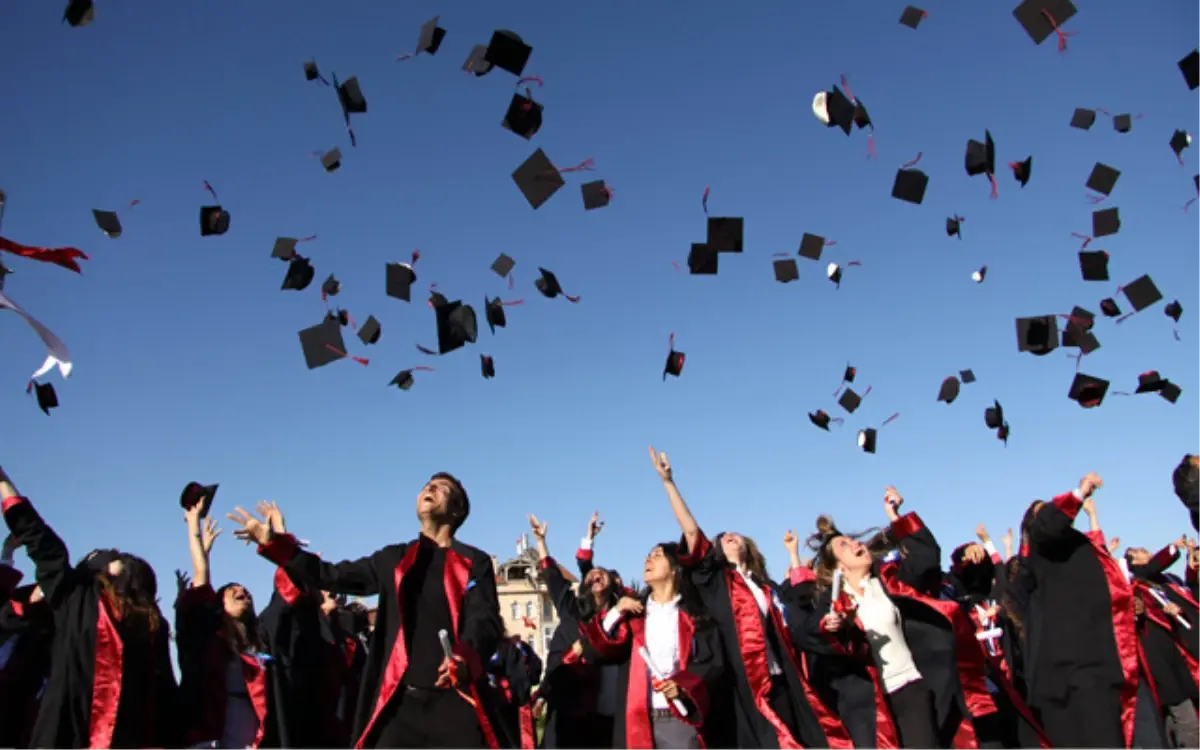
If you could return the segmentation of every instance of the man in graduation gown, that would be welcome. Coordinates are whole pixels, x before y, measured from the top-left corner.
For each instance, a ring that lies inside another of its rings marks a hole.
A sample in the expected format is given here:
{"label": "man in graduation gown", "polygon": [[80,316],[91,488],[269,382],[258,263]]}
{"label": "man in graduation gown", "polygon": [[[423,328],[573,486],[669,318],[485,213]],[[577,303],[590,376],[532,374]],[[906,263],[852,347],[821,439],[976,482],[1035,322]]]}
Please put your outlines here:
{"label": "man in graduation gown", "polygon": [[[470,513],[469,497],[457,478],[444,472],[434,475],[418,494],[416,509],[421,531],[414,540],[390,545],[366,557],[334,564],[302,550],[292,534],[274,535],[270,525],[239,508],[229,517],[243,527],[235,535],[258,543],[260,554],[317,589],[357,596],[379,595],[379,607],[354,724],[355,747],[497,747],[497,741],[481,705],[475,685],[503,635],[492,562],[488,554],[455,540],[454,535]],[[446,658],[438,632],[445,631],[453,653]]]}

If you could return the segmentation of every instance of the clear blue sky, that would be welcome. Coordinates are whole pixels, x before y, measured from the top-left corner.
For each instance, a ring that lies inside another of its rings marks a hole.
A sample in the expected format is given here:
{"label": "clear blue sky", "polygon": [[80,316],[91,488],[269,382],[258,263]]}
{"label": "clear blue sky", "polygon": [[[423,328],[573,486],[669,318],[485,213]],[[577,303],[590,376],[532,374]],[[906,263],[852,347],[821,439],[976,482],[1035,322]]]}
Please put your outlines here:
{"label": "clear blue sky", "polygon": [[[2,463],[79,556],[95,546],[119,546],[149,558],[169,600],[174,568],[188,565],[178,494],[186,481],[221,482],[216,511],[277,499],[294,530],[330,558],[354,557],[415,535],[414,496],[432,471],[457,472],[474,500],[463,540],[508,557],[530,511],[550,519],[552,550],[569,559],[593,509],[608,519],[597,559],[637,577],[645,551],[678,532],[645,451],[648,443],[670,452],[681,488],[706,530],[737,529],[760,540],[777,575],[787,563],[779,538],[789,526],[808,534],[818,513],[830,511],[844,528],[879,523],[884,485],[895,484],[950,549],[985,522],[998,538],[1032,500],[1068,489],[1089,469],[1107,479],[1098,505],[1105,529],[1130,543],[1163,544],[1188,527],[1168,477],[1183,453],[1197,451],[1197,215],[1180,209],[1195,194],[1196,148],[1180,168],[1166,143],[1176,127],[1197,133],[1197,104],[1175,64],[1196,45],[1197,7],[1190,3],[1082,2],[1067,56],[1029,41],[1005,4],[927,1],[928,19],[915,32],[897,24],[904,3],[762,3],[754,14],[729,2],[493,5],[342,3],[99,3],[95,23],[81,30],[59,25],[60,3],[6,3],[0,13],[0,185],[10,196],[3,235],[21,243],[80,247],[92,255],[82,276],[15,258],[6,291],[70,345],[77,370],[58,390],[63,406],[46,419],[21,389],[44,352],[16,316],[1,316]],[[1041,359],[1016,352],[1014,318],[1088,307],[1145,272],[1185,308],[1178,343],[1160,304],[1118,326],[1103,318],[1095,329],[1104,346],[1082,368],[1131,391],[1140,371],[1155,368],[1184,388],[1176,407],[1153,395],[1110,399],[1088,412],[1066,398],[1075,365],[1061,350]],[[420,279],[481,308],[484,295],[523,296],[506,329],[437,362],[414,351],[435,339],[432,311],[384,297],[384,266],[417,248]],[[526,72],[544,78],[545,125],[531,145],[499,126],[516,80],[499,70],[477,80],[460,71],[470,49],[498,28],[513,28],[536,48]],[[374,313],[384,330],[366,369],[348,361],[307,372],[295,332],[322,319],[318,282],[332,271],[346,284],[338,301],[361,320]],[[608,209],[584,213],[575,176],[542,210],[530,210],[509,175],[538,145],[563,167],[591,156],[617,195]],[[1098,245],[1112,253],[1112,284],[1081,282],[1072,233],[1091,227],[1083,185],[1096,160],[1123,170],[1110,204],[1121,207],[1122,233]],[[723,257],[719,278],[692,278],[671,268],[705,232],[699,198],[708,184],[712,214],[746,216],[745,254]],[[845,73],[876,121],[879,161],[867,161],[865,133],[846,138],[813,119],[811,97]],[[831,260],[861,260],[836,291],[819,264],[801,260],[801,281],[781,286],[772,279],[771,254],[795,251],[805,230],[836,240]],[[1000,165],[1034,155],[1033,179],[1023,191],[1001,165],[999,200],[962,170],[964,145],[991,128]],[[354,119],[359,148],[349,149],[333,90],[304,80],[300,63],[313,56],[326,74],[358,75],[371,111]],[[215,554],[215,579],[246,581],[265,603],[271,567],[232,540],[228,521]],[[817,431],[805,412],[837,409],[831,396],[848,360],[874,390],[841,430]],[[285,266],[268,256],[275,236],[308,236],[318,280],[306,293],[279,292]],[[920,152],[931,183],[922,207],[890,199],[894,170]],[[200,239],[196,219],[209,180],[234,218],[226,236]],[[1102,117],[1090,133],[1067,127],[1075,106],[1146,115],[1122,136]],[[438,56],[395,61],[436,13],[448,32]],[[105,239],[92,222],[91,208],[119,209],[136,198],[120,240]],[[581,304],[541,298],[532,287],[536,266],[550,267]],[[942,378],[968,367],[979,377],[951,407],[934,401]],[[998,398],[1013,428],[1007,449],[983,425],[983,409]],[[872,456],[857,450],[855,432],[898,411]],[[689,358],[682,379],[661,382],[669,332]],[[325,174],[309,152],[339,145],[346,154],[341,172]],[[518,260],[514,293],[488,267],[502,250]],[[408,393],[386,387],[397,370],[433,364]],[[966,216],[961,243],[944,235],[945,217]],[[497,379],[480,378],[479,353],[495,356]],[[983,263],[990,273],[982,286],[968,278]]]}

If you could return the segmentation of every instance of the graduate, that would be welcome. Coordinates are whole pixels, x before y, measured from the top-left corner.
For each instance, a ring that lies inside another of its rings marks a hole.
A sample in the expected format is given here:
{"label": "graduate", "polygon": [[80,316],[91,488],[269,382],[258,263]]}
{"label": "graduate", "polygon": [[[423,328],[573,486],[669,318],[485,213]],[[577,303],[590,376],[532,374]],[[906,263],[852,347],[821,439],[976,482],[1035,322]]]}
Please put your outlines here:
{"label": "graduate", "polygon": [[[53,628],[53,614],[45,602],[41,589],[34,583],[12,589],[6,602],[0,606],[0,747],[26,747],[30,745],[33,726],[39,710],[43,689],[49,674]],[[20,581],[18,574],[12,581]]]}
{"label": "graduate", "polygon": [[[234,535],[259,544],[259,554],[316,589],[356,596],[379,595],[379,608],[354,725],[355,747],[499,747],[475,688],[504,631],[497,600],[495,573],[490,555],[457,540],[454,535],[469,516],[470,504],[466,491],[455,476],[443,472],[433,475],[417,495],[416,509],[420,530],[415,540],[390,545],[364,558],[331,564],[302,549],[292,534],[275,534],[268,522],[238,507],[229,517],[242,527]],[[444,634],[450,653],[441,645]]]}
{"label": "graduate", "polygon": [[0,468],[0,503],[6,524],[25,549],[35,567],[35,576],[54,618],[53,655],[49,676],[30,742],[33,747],[82,748],[135,748],[178,747],[182,738],[176,734],[176,684],[169,653],[169,628],[156,603],[157,582],[153,569],[140,557],[115,550],[95,550],[72,568],[66,546]]}
{"label": "graduate", "polygon": [[682,534],[678,554],[681,565],[686,569],[719,633],[724,647],[724,661],[730,673],[725,694],[710,697],[713,708],[707,740],[715,746],[781,748],[816,747],[853,748],[853,744],[840,719],[825,706],[804,676],[786,623],[784,607],[766,573],[764,559],[751,539],[732,532],[718,534],[711,542],[704,534],[674,483],[672,468],[666,454],[649,449],[652,464],[664,487]]}

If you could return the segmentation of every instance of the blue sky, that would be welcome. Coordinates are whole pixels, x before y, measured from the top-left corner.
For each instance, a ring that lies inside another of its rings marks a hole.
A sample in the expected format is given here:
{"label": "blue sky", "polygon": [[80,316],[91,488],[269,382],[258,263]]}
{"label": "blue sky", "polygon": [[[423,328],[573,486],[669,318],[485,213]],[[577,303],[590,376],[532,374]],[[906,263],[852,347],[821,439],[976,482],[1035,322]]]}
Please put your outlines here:
{"label": "blue sky", "polygon": [[[0,12],[0,187],[9,193],[3,235],[26,244],[81,247],[92,256],[81,276],[13,257],[6,292],[67,341],[77,365],[50,419],[22,391],[44,352],[16,316],[2,317],[3,464],[79,556],[95,546],[119,546],[149,558],[170,597],[173,569],[188,564],[178,493],[187,481],[221,482],[217,511],[267,498],[279,501],[293,529],[328,557],[354,557],[415,534],[414,495],[435,470],[460,474],[474,502],[463,540],[508,557],[530,511],[550,519],[552,549],[568,559],[594,509],[608,520],[597,558],[635,577],[650,546],[678,533],[646,453],[648,443],[670,452],[681,488],[706,530],[736,529],[760,540],[777,575],[787,562],[779,539],[789,526],[808,534],[818,513],[831,512],[843,528],[880,523],[884,486],[894,483],[950,549],[985,521],[998,538],[1032,500],[1069,489],[1090,469],[1107,479],[1098,505],[1105,529],[1127,542],[1160,545],[1187,528],[1168,476],[1183,453],[1197,450],[1197,211],[1180,210],[1194,192],[1195,148],[1180,168],[1166,143],[1176,128],[1197,132],[1197,94],[1187,90],[1175,62],[1196,46],[1196,5],[1091,1],[1072,21],[1069,54],[1031,44],[1005,5],[929,0],[919,31],[897,24],[903,3],[770,3],[750,14],[729,3],[556,5],[462,7],[429,3],[100,3],[94,24],[79,30],[60,25],[58,3],[7,3]],[[1082,368],[1131,391],[1140,372],[1155,368],[1184,388],[1176,407],[1155,396],[1113,397],[1089,412],[1066,399],[1075,364],[1061,350],[1041,359],[1016,352],[1014,318],[1089,308],[1144,272],[1185,309],[1177,342],[1160,304],[1120,325],[1097,323],[1102,346]],[[433,312],[383,296],[384,266],[420,248],[420,279],[481,309],[484,295],[525,298],[509,312],[509,327],[439,361],[414,351],[434,338]],[[545,126],[530,144],[499,126],[516,80],[499,70],[479,80],[460,71],[470,48],[509,27],[535,47],[526,73],[544,78]],[[296,333],[322,319],[318,282],[333,271],[345,285],[340,305],[384,323],[379,345],[351,351],[372,360],[306,371]],[[1122,233],[1098,245],[1112,254],[1112,283],[1082,283],[1071,234],[1091,226],[1083,185],[1096,160],[1123,170],[1110,202],[1121,209]],[[538,146],[563,167],[591,157],[616,196],[609,208],[584,213],[576,176],[536,213],[520,196],[509,175]],[[711,214],[746,217],[745,254],[724,257],[719,278],[691,278],[672,269],[705,234],[700,195],[709,184]],[[845,74],[874,117],[879,161],[867,161],[865,133],[848,139],[814,120],[810,100]],[[805,230],[836,240],[829,259],[859,261],[836,291],[817,263],[801,260],[801,281],[781,286],[772,279],[771,254],[795,251]],[[991,128],[1000,165],[1034,155],[1033,179],[1021,190],[1001,165],[999,200],[962,170],[964,143]],[[326,74],[358,75],[370,110],[354,119],[359,148],[349,149],[333,90],[304,80],[300,63],[313,56]],[[243,580],[265,601],[271,568],[232,540],[228,521],[214,558],[216,580]],[[308,236],[318,281],[304,293],[278,291],[285,267],[268,256],[275,236]],[[839,431],[817,431],[805,412],[838,409],[831,395],[848,360],[873,392]],[[894,170],[918,154],[931,184],[921,207],[890,199]],[[228,235],[201,239],[195,225],[208,179],[233,217]],[[1067,127],[1075,106],[1145,114],[1122,136],[1102,117],[1089,133]],[[422,22],[439,13],[448,33],[437,56],[394,61],[414,46]],[[91,208],[119,209],[136,198],[120,240],[107,240],[92,223]],[[541,298],[532,287],[537,265],[552,269],[581,304]],[[935,401],[941,379],[967,367],[978,375],[951,407]],[[997,398],[1013,427],[1007,449],[983,425],[983,409]],[[872,456],[857,450],[855,432],[896,412]],[[683,378],[661,381],[669,333],[688,357]],[[488,268],[500,251],[518,260],[513,293]],[[397,370],[433,364],[408,393],[386,387]],[[327,175],[309,153],[339,145],[345,154],[341,171]],[[944,236],[944,219],[964,215],[962,242]],[[499,376],[481,379],[478,354],[493,355]],[[972,284],[970,271],[987,264],[987,282]]]}

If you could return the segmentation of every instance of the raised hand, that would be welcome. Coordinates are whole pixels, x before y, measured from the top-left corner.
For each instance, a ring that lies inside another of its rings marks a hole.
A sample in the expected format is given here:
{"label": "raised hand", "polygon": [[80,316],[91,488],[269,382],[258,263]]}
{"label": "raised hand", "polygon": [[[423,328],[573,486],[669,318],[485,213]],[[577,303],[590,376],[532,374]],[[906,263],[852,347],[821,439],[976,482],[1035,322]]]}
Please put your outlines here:
{"label": "raised hand", "polygon": [[256,511],[267,521],[271,528],[273,534],[283,535],[287,533],[286,528],[286,524],[282,512],[274,501],[259,501],[256,505]]}
{"label": "raised hand", "polygon": [[894,521],[899,515],[899,510],[904,501],[903,498],[894,487],[888,486],[885,491],[884,507],[889,519]]}
{"label": "raised hand", "polygon": [[198,502],[184,509],[184,513],[185,521],[190,529],[194,531],[199,529],[201,525],[201,513],[203,503]]}
{"label": "raised hand", "polygon": [[539,522],[537,518],[532,513],[528,517],[533,535],[538,540],[544,540],[548,530],[548,522]]}
{"label": "raised hand", "polygon": [[189,588],[191,580],[189,575],[179,569],[175,569],[175,574],[178,594],[182,595]]}
{"label": "raised hand", "polygon": [[214,518],[208,518],[205,523],[201,535],[201,542],[203,549],[206,554],[210,552],[214,543],[216,538],[220,535],[221,531],[217,526]]}
{"label": "raised hand", "polygon": [[964,552],[964,560],[971,564],[978,564],[988,557],[985,548],[978,544],[973,543],[968,545]]}
{"label": "raised hand", "polygon": [[1012,529],[1010,526],[1002,539],[1005,549],[1008,554],[1010,557],[1013,546],[1014,538]]}
{"label": "raised hand", "polygon": [[1080,481],[1078,490],[1082,498],[1085,500],[1089,499],[1095,491],[1103,486],[1103,481],[1095,472],[1088,472]]}
{"label": "raised hand", "polygon": [[1096,514],[1095,501],[1090,497],[1083,501],[1081,508],[1088,516],[1095,516]]}
{"label": "raised hand", "polygon": [[1120,545],[1120,536],[1115,536],[1109,540],[1107,546],[1110,555],[1114,555],[1116,551]]}
{"label": "raised hand", "polygon": [[673,475],[672,468],[667,455],[665,452],[659,453],[653,447],[649,447],[649,455],[656,472],[662,481],[667,482],[673,481]]}
{"label": "raised hand", "polygon": [[980,523],[977,527],[976,531],[977,537],[980,541],[980,542],[985,544],[990,540],[990,536],[984,524]]}
{"label": "raised hand", "polygon": [[783,543],[789,553],[798,555],[799,551],[799,539],[793,530],[789,530],[784,534]]}
{"label": "raised hand", "polygon": [[604,526],[604,522],[600,520],[599,512],[597,511],[592,514],[588,527],[588,538],[593,539],[598,535]]}
{"label": "raised hand", "polygon": [[234,532],[234,537],[242,540],[248,545],[253,542],[264,546],[271,541],[273,534],[272,530],[268,523],[258,518],[240,507],[236,507],[232,513],[227,514],[227,518],[239,526]]}

